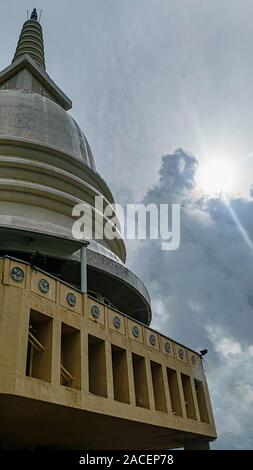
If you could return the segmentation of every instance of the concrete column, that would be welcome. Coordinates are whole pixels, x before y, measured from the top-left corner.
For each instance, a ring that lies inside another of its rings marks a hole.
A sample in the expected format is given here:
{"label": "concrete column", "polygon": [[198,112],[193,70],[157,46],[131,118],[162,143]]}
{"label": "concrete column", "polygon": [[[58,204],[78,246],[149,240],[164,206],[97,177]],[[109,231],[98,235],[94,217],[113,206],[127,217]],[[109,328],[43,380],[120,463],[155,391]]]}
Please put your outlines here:
{"label": "concrete column", "polygon": [[184,444],[184,450],[210,450],[209,442],[208,440],[200,439],[199,439],[195,438],[197,439],[192,439],[188,441]]}
{"label": "concrete column", "polygon": [[90,392],[89,391],[89,373],[88,352],[88,332],[83,329],[82,328],[81,335],[81,390],[86,393]]}
{"label": "concrete column", "polygon": [[106,341],[105,344],[106,365],[106,369],[107,387],[107,398],[113,400],[114,398],[113,378],[112,364],[112,360],[111,345],[110,343]]}
{"label": "concrete column", "polygon": [[181,373],[178,371],[176,371],[178,384],[179,394],[182,410],[182,412],[183,418],[187,419],[187,414],[186,410],[185,401],[183,390],[182,382],[181,377]]}
{"label": "concrete column", "polygon": [[51,381],[52,385],[57,386],[59,386],[60,382],[60,375],[61,353],[61,321],[57,318],[56,317],[53,321],[52,340],[52,351],[51,376]]}
{"label": "concrete column", "polygon": [[199,409],[197,397],[196,392],[194,381],[194,379],[192,376],[190,377],[192,393],[194,406],[196,413],[196,419],[199,421],[201,421]]}
{"label": "concrete column", "polygon": [[167,409],[168,413],[172,413],[172,409],[170,393],[168,384],[168,380],[166,366],[162,365],[162,369],[164,384],[165,397],[166,399]]}
{"label": "concrete column", "polygon": [[80,268],[81,272],[81,292],[83,293],[87,293],[87,246],[83,244],[80,250],[80,264],[81,264]]}
{"label": "concrete column", "polygon": [[135,397],[135,393],[134,380],[133,373],[132,356],[131,352],[128,350],[126,351],[127,357],[127,366],[128,370],[129,388],[130,403],[132,406],[136,406]]}
{"label": "concrete column", "polygon": [[[17,360],[17,373],[23,376],[26,374],[27,348],[28,344],[29,320],[30,314],[30,308],[23,304],[23,306],[20,300],[21,299],[17,299],[21,304],[21,314],[17,320],[16,324],[16,328],[19,329],[19,334],[17,343],[18,347]],[[11,334],[13,335],[16,331],[13,329]],[[19,310],[17,308],[17,313]]]}
{"label": "concrete column", "polygon": [[155,406],[154,394],[152,378],[151,373],[150,362],[148,358],[145,358],[145,363],[147,382],[147,388],[148,392],[149,404],[151,410],[155,410],[156,409]]}

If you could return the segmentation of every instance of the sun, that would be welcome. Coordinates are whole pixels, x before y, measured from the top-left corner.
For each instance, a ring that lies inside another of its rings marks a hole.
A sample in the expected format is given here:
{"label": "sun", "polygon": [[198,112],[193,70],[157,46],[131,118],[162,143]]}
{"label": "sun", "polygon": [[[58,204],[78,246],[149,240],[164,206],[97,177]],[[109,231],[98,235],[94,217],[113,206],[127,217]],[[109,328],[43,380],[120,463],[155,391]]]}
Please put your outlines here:
{"label": "sun", "polygon": [[235,171],[233,165],[230,161],[219,159],[213,159],[208,162],[200,166],[196,176],[196,182],[198,187],[206,194],[210,195],[230,193],[233,189],[234,184],[235,180]]}

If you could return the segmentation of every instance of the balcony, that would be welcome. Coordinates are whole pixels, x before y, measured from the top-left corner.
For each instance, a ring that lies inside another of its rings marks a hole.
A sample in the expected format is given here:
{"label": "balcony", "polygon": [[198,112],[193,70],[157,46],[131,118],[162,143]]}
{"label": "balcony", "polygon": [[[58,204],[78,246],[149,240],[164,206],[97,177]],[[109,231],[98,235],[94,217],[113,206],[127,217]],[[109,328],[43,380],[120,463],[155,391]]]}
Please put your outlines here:
{"label": "balcony", "polygon": [[0,358],[0,404],[1,422],[0,429],[2,440],[10,446],[54,446],[67,448],[114,449],[157,449],[183,447],[187,441],[196,438],[210,441],[216,438],[216,434],[207,385],[200,355],[196,352],[184,346],[75,289],[50,275],[25,263],[8,257],[0,259],[0,299],[1,303]]}

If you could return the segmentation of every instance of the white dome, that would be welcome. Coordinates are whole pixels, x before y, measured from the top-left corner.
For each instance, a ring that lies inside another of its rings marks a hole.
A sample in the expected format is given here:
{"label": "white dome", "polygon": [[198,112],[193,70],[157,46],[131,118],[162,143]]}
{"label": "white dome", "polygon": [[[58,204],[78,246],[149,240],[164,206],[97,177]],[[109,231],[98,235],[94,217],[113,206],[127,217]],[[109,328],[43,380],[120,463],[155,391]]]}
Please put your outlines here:
{"label": "white dome", "polygon": [[29,142],[42,144],[49,147],[60,150],[77,158],[87,165],[91,170],[96,171],[93,155],[84,134],[73,118],[57,104],[50,99],[39,94],[22,90],[0,90],[0,138],[20,138]]}

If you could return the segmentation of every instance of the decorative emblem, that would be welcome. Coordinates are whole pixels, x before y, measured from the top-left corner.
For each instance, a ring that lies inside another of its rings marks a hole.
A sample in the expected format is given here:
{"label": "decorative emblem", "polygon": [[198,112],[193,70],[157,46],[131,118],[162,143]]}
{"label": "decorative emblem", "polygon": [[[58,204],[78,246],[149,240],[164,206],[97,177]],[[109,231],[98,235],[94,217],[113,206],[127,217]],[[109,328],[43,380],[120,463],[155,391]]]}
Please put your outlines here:
{"label": "decorative emblem", "polygon": [[25,276],[24,272],[20,267],[16,266],[12,268],[11,272],[11,276],[14,281],[18,282],[22,282],[24,280],[24,276]]}
{"label": "decorative emblem", "polygon": [[165,347],[165,351],[168,353],[171,353],[171,344],[168,342],[166,342],[164,346]]}
{"label": "decorative emblem", "polygon": [[76,304],[76,296],[71,292],[69,292],[66,296],[67,304],[68,302],[69,306],[74,307]]}
{"label": "decorative emblem", "polygon": [[92,316],[96,319],[98,319],[100,315],[100,310],[98,306],[97,305],[93,305],[91,309]]}
{"label": "decorative emblem", "polygon": [[133,336],[136,338],[140,337],[139,336],[139,328],[136,326],[135,325],[132,329]]}
{"label": "decorative emblem", "polygon": [[183,360],[184,358],[184,354],[185,356],[184,351],[182,348],[178,350],[178,354],[180,359]]}
{"label": "decorative emblem", "polygon": [[195,355],[192,355],[191,357],[191,361],[194,366],[197,364],[197,359]]}
{"label": "decorative emblem", "polygon": [[121,319],[117,316],[115,316],[113,320],[113,325],[114,323],[115,328],[119,329],[121,325]]}
{"label": "decorative emblem", "polygon": [[40,291],[45,294],[49,292],[49,282],[45,279],[43,278],[39,280],[38,285]]}
{"label": "decorative emblem", "polygon": [[156,338],[155,335],[151,334],[149,337],[149,341],[152,346],[155,346],[156,342]]}

